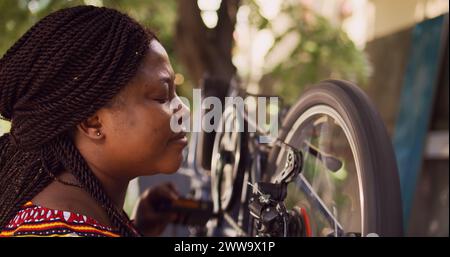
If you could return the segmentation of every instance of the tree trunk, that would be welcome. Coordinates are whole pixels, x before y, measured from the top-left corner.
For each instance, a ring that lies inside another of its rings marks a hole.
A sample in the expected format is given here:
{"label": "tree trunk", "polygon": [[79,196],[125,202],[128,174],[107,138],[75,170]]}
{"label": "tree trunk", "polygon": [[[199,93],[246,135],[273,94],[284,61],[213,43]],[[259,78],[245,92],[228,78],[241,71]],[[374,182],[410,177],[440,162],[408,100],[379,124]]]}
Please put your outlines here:
{"label": "tree trunk", "polygon": [[[228,91],[230,81],[235,74],[236,70],[232,62],[232,56],[233,34],[236,21],[236,15],[239,4],[239,0],[222,0],[219,10],[217,11],[218,17],[218,22],[216,27],[212,29],[207,28],[202,21],[201,14],[196,0],[180,0],[178,3],[178,19],[176,27],[176,33],[175,48],[178,56],[186,68],[188,72],[189,77],[196,83],[195,87],[202,87],[202,91],[203,97],[212,96],[218,97],[223,101]],[[207,170],[211,169],[212,150],[215,136],[214,132],[207,133],[203,132],[199,134],[199,144],[201,147],[197,148],[198,164]],[[208,110],[203,110],[203,113],[208,112]]]}
{"label": "tree trunk", "polygon": [[235,73],[236,69],[232,63],[232,55],[231,53],[233,41],[233,33],[236,20],[236,16],[239,0],[223,0],[218,11],[218,22],[216,27],[212,29],[207,28],[204,24],[196,0],[182,0],[178,2],[178,19],[176,27],[175,44],[177,54],[189,73],[189,77],[196,83],[199,83],[205,76],[225,81],[229,81]]}

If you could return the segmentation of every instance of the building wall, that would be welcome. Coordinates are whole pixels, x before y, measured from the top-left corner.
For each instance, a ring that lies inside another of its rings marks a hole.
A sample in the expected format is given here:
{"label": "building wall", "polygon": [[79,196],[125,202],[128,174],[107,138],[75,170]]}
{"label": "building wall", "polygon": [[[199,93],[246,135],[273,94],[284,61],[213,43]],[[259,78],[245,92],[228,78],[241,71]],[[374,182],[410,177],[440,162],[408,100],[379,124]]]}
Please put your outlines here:
{"label": "building wall", "polygon": [[449,4],[448,0],[350,0],[322,0],[318,1],[306,0],[302,0],[308,5],[321,14],[327,17],[337,25],[341,25],[357,45],[363,48],[366,43],[381,37],[401,31],[408,28],[421,21],[438,16],[449,11]]}

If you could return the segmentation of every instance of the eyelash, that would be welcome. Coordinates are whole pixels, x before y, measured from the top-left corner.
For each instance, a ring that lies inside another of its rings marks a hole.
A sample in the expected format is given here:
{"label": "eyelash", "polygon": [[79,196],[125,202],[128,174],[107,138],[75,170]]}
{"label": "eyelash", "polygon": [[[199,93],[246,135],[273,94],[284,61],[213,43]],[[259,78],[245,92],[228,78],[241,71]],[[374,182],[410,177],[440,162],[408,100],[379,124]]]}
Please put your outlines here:
{"label": "eyelash", "polygon": [[153,99],[156,101],[161,104],[165,104],[170,101],[174,98],[176,97],[176,93],[172,96],[170,96],[166,98],[157,99]]}
{"label": "eyelash", "polygon": [[156,99],[157,102],[161,104],[164,104],[168,102],[170,100],[168,99]]}
{"label": "eyelash", "polygon": [[176,91],[173,96],[169,96],[168,98],[160,99],[152,99],[154,100],[161,104],[165,104],[171,100],[176,96]]}

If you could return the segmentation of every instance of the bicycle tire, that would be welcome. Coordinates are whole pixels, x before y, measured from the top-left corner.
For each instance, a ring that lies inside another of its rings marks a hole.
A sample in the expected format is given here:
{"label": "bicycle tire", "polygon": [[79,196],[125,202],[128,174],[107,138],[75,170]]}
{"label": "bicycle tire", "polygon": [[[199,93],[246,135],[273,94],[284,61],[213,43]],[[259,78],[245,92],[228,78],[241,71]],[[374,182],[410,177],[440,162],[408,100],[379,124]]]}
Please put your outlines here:
{"label": "bicycle tire", "polygon": [[[359,88],[350,82],[338,80],[326,80],[305,91],[295,105],[290,109],[283,122],[279,132],[279,139],[284,141],[295,123],[303,113],[315,106],[322,105],[330,107],[337,112],[348,126],[356,146],[356,155],[359,160],[362,189],[364,197],[363,206],[364,210],[363,217],[364,236],[370,233],[375,233],[380,236],[402,236],[403,232],[400,187],[396,161],[392,145],[382,119],[367,95]],[[280,153],[280,147],[274,146],[270,152],[264,180],[269,181],[275,174],[277,157]]]}

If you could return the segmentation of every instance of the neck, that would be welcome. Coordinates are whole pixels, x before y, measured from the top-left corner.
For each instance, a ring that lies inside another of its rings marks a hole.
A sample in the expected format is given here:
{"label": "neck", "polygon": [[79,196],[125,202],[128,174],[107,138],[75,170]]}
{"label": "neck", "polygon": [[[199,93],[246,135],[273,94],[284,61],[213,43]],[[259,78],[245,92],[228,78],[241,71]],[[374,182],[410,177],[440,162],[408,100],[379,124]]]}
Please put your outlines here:
{"label": "neck", "polygon": [[[128,181],[119,180],[106,175],[103,173],[98,171],[94,171],[97,169],[92,169],[94,173],[101,185],[103,189],[114,205],[118,210],[123,209],[126,193],[128,185]],[[70,172],[64,172],[58,176],[58,180],[64,182],[68,184],[76,185],[80,185],[80,183]]]}
{"label": "neck", "polygon": [[118,210],[122,210],[124,205],[125,197],[129,181],[129,179],[123,176],[120,177],[111,172],[106,172],[111,170],[110,165],[107,165],[109,162],[102,159],[97,153],[98,149],[82,140],[76,136],[75,139],[75,145],[85,160],[87,164],[93,173],[97,178],[101,184],[107,195]]}
{"label": "neck", "polygon": [[112,202],[118,210],[122,210],[123,209],[126,193],[129,181],[127,180],[120,180],[120,179],[109,176],[106,174],[101,172],[97,172],[93,170],[93,171],[95,175],[99,180],[106,194],[108,195]]}

